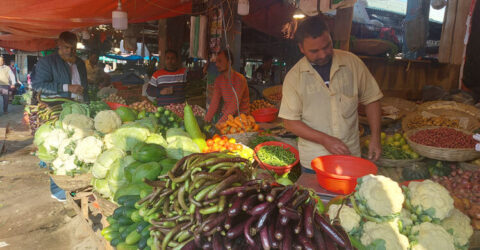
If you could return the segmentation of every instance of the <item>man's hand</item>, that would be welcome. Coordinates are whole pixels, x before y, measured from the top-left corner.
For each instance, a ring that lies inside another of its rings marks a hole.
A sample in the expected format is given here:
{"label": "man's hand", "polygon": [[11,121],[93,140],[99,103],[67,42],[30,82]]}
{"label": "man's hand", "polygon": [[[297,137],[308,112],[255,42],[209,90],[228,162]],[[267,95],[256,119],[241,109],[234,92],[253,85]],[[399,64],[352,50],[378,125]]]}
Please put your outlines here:
{"label": "man's hand", "polygon": [[339,139],[335,137],[329,136],[324,140],[325,141],[321,144],[332,154],[337,155],[350,155],[351,153],[345,143],[344,143]]}
{"label": "man's hand", "polygon": [[368,156],[369,160],[373,161],[377,161],[380,157],[382,152],[382,148],[381,145],[380,140],[371,140],[369,145],[369,149]]}
{"label": "man's hand", "polygon": [[75,85],[72,84],[68,85],[68,91],[75,94],[79,94],[79,95],[83,94],[83,87],[80,85]]}
{"label": "man's hand", "polygon": [[173,94],[173,87],[165,87],[167,88],[163,88],[160,92],[160,95],[169,95]]}

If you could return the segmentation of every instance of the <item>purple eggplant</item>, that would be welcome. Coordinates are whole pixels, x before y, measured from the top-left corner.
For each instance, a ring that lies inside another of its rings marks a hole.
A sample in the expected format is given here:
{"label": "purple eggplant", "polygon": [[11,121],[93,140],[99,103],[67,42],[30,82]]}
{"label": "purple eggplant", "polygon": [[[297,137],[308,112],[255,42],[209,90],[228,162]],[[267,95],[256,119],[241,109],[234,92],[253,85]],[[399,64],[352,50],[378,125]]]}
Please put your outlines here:
{"label": "purple eggplant", "polygon": [[283,207],[279,209],[279,213],[284,216],[289,218],[290,219],[294,221],[299,220],[301,217],[300,213],[298,211],[288,207]]}
{"label": "purple eggplant", "polygon": [[292,185],[293,186],[289,186],[285,189],[287,189],[278,199],[277,206],[280,208],[287,204],[294,196],[294,195],[296,192],[296,187]]}
{"label": "purple eggplant", "polygon": [[251,232],[253,228],[251,227],[254,221],[258,220],[258,216],[251,216],[245,223],[243,231],[245,239],[248,244],[253,247],[255,246],[255,242],[253,238],[252,239],[252,234],[253,236],[257,233],[251,233]]}
{"label": "purple eggplant", "polygon": [[273,204],[272,206],[271,204],[262,215],[261,213],[261,215],[257,222],[256,226],[257,230],[261,230],[266,224],[267,221],[270,215],[271,215],[274,208]]}
{"label": "purple eggplant", "polygon": [[251,209],[257,202],[257,195],[253,194],[254,195],[250,195],[247,199],[245,199],[242,205],[242,209],[243,211],[247,211]]}
{"label": "purple eggplant", "polygon": [[271,247],[269,233],[268,234],[268,229],[267,227],[263,227],[260,231],[260,237],[263,249],[266,250],[270,250]]}
{"label": "purple eggplant", "polygon": [[241,232],[242,234],[244,228],[247,221],[245,220],[241,222],[240,222],[231,228],[231,229],[227,231],[227,238],[232,239],[234,239],[241,235]]}
{"label": "purple eggplant", "polygon": [[271,207],[272,203],[266,202],[262,203],[261,203],[252,208],[250,211],[248,211],[250,215],[255,216],[263,214],[266,211]]}
{"label": "purple eggplant", "polygon": [[314,229],[314,241],[316,248],[316,249],[320,250],[324,250],[326,249],[325,240],[323,235],[321,231],[318,227],[319,226],[315,226]]}
{"label": "purple eggplant", "polygon": [[311,200],[306,206],[304,210],[304,218],[303,216],[304,224],[305,234],[308,238],[312,238],[314,236],[314,232],[313,228],[314,224],[314,218],[313,214],[314,210],[314,204]]}
{"label": "purple eggplant", "polygon": [[304,250],[313,250],[315,249],[310,239],[305,236],[307,235],[299,234],[297,236],[299,241],[302,245]]}
{"label": "purple eggplant", "polygon": [[293,236],[292,231],[290,227],[285,227],[284,236],[281,246],[281,250],[290,250],[292,246],[292,238]]}
{"label": "purple eggplant", "polygon": [[236,197],[234,201],[233,202],[232,206],[228,209],[228,215],[229,217],[233,217],[239,214],[241,210],[241,205],[243,204],[244,200],[244,199],[240,197]]}
{"label": "purple eggplant", "polygon": [[[340,246],[344,248],[347,244],[334,227],[329,224],[320,214],[316,213],[314,217],[316,222],[320,226],[322,230],[328,237],[328,238],[332,240]],[[329,242],[329,239],[325,239],[326,242]],[[327,245],[327,250],[328,248],[328,243]]]}

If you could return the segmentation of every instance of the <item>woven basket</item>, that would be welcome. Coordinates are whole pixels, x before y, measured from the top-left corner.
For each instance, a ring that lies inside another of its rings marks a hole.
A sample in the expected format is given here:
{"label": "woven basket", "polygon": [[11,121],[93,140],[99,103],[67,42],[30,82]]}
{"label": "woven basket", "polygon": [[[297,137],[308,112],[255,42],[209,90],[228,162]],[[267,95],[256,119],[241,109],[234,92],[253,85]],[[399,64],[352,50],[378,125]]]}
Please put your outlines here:
{"label": "woven basket", "polygon": [[[374,162],[376,165],[387,168],[397,168],[397,167],[401,168],[411,166],[413,163],[418,162],[424,160],[424,157],[420,157],[417,159],[411,159],[401,160],[389,159],[380,157],[377,161]],[[365,141],[365,140],[370,139],[370,135],[363,137],[359,140],[361,140],[361,145],[363,145]],[[368,159],[368,155],[366,154],[362,151],[362,157],[366,159]]]}
{"label": "woven basket", "polygon": [[78,174],[73,177],[66,175],[58,175],[50,174],[50,176],[54,181],[57,186],[66,191],[75,191],[86,187],[91,185],[92,176],[89,172],[85,174]]}
{"label": "woven basket", "polygon": [[282,93],[282,85],[277,85],[275,86],[264,89],[262,93],[265,99],[272,103],[273,104],[278,105],[276,104],[280,104],[281,101],[277,100],[274,100],[268,97],[273,94]]}
{"label": "woven basket", "polygon": [[[409,114],[404,118],[402,120],[402,130],[407,131],[416,128],[410,128],[409,124],[416,118],[419,116],[427,117],[432,116],[441,116],[450,119],[459,121],[459,129],[465,130],[471,132],[472,132],[480,128],[480,122],[474,117],[465,113],[452,110],[433,109],[426,111],[426,110],[414,112]],[[427,127],[426,125],[421,127]],[[446,125],[441,127],[447,127]]]}
{"label": "woven basket", "polygon": [[[393,123],[397,120],[402,118],[406,115],[417,110],[417,105],[413,102],[401,98],[393,97],[385,97],[380,100],[381,106],[383,110],[391,109],[395,109],[399,110],[395,113],[390,114],[382,115],[381,121],[381,125],[384,126]],[[368,125],[368,121],[367,116],[359,115],[359,121],[361,124]]]}
{"label": "woven basket", "polygon": [[433,101],[431,102],[426,102],[422,104],[417,108],[420,110],[427,110],[429,111],[437,109],[444,110],[449,110],[458,111],[455,113],[465,113],[476,118],[478,120],[480,120],[480,109],[479,109],[474,106],[456,102],[452,101]]}
{"label": "woven basket", "polygon": [[102,214],[107,217],[112,215],[116,208],[118,208],[118,205],[104,198],[98,193],[94,191],[94,195],[98,203]]}
{"label": "woven basket", "polygon": [[[410,130],[406,132],[406,138],[407,142],[414,151],[423,156],[428,158],[445,161],[456,161],[460,162],[473,160],[479,158],[480,158],[480,152],[478,152],[473,149],[460,149],[442,148],[423,145],[414,142],[410,140],[410,137],[419,131],[429,129],[440,128],[438,127],[425,127],[422,128]],[[464,130],[458,129],[454,130],[460,131],[467,134],[472,134],[469,132]]]}

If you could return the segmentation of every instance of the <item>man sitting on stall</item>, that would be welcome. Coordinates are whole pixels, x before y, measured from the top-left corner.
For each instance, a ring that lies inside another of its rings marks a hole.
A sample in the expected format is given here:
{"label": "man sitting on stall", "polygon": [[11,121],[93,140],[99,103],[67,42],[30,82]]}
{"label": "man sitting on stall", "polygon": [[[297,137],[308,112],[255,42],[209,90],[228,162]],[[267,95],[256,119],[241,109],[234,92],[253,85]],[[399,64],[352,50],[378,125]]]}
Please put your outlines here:
{"label": "man sitting on stall", "polygon": [[211,122],[220,105],[220,101],[223,100],[223,106],[221,110],[220,118],[218,122],[222,122],[226,121],[229,115],[238,115],[238,112],[247,114],[249,111],[249,92],[247,82],[244,76],[232,69],[233,55],[229,50],[223,50],[218,53],[216,60],[216,66],[220,74],[215,80],[214,85],[214,91],[208,111],[205,117],[205,121]]}
{"label": "man sitting on stall", "polygon": [[185,92],[186,80],[187,72],[185,68],[179,68],[178,61],[178,55],[176,51],[172,50],[167,50],[165,53],[165,69],[157,70],[152,76],[146,91],[148,96],[156,98],[158,106],[162,106],[167,105],[173,103],[181,103],[185,102]]}
{"label": "man sitting on stall", "polygon": [[289,71],[284,81],[282,90],[283,94],[279,115],[283,119],[285,128],[298,136],[299,140],[298,144],[301,164],[304,172],[314,174],[314,171],[310,168],[312,160],[317,157],[331,154],[338,155],[351,155],[360,156],[360,150],[357,107],[359,103],[366,105],[366,112],[372,135],[368,155],[371,160],[376,160],[381,156],[380,133],[380,119],[381,113],[379,101],[383,96],[377,83],[361,59],[349,52],[333,49],[333,45],[327,25],[320,15],[306,19],[300,24],[295,34],[295,38],[304,57]]}

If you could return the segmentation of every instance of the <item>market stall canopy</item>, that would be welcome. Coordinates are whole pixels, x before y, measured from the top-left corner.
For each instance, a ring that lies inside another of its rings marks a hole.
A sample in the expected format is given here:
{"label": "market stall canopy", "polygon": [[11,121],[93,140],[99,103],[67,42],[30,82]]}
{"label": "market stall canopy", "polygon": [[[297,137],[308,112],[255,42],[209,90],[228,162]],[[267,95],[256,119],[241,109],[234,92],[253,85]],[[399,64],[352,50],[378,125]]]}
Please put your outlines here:
{"label": "market stall canopy", "polygon": [[[36,51],[48,49],[55,47],[55,40],[61,32],[81,28],[111,23],[112,11],[117,9],[117,1],[111,0],[45,0],[41,1],[35,0],[17,0],[3,5],[0,9],[0,47],[11,49],[17,49],[27,51]],[[191,1],[181,0],[137,0],[133,1],[122,1],[122,10],[128,13],[129,22],[133,23],[137,23],[161,19],[190,13],[192,6]]]}

